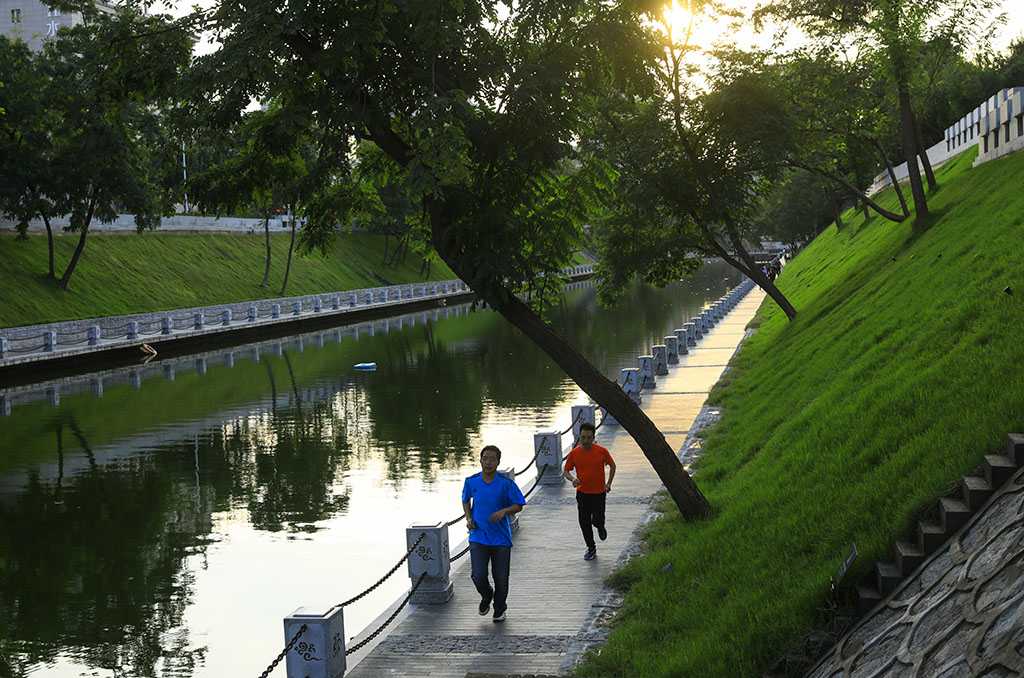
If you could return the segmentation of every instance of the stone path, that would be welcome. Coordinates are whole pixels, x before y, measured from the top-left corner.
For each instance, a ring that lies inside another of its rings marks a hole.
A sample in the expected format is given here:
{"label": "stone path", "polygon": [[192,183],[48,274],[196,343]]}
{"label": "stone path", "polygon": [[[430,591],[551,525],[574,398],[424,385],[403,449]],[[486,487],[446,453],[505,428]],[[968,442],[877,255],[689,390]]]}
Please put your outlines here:
{"label": "stone path", "polygon": [[[478,597],[469,576],[468,555],[453,564],[454,597],[447,604],[410,606],[378,640],[348,658],[349,671],[345,674],[353,678],[402,677],[463,678],[474,675],[558,675],[567,672],[585,647],[604,638],[599,621],[618,606],[617,596],[601,584],[625,549],[635,547],[634,530],[651,516],[649,498],[662,484],[632,439],[617,426],[599,428],[596,441],[608,448],[616,461],[617,472],[607,509],[608,540],[598,543],[598,559],[587,562],[582,559],[585,548],[577,523],[574,491],[569,483],[539,486],[522,513],[513,551],[509,604],[506,622],[499,624],[477,614]],[[669,375],[659,377],[656,389],[644,391],[642,408],[660,428],[674,449],[680,450],[710,390],[743,337],[746,326],[763,299],[763,293],[755,288],[719,323],[669,369]],[[524,474],[518,482],[527,490],[533,483],[532,477]],[[452,540],[464,538],[461,525],[452,528]],[[464,543],[451,548],[457,555]]]}
{"label": "stone path", "polygon": [[957,534],[863,619],[808,674],[808,678],[854,678],[876,676],[936,678],[970,677],[1003,678],[1024,676],[1024,468],[1007,481]]}

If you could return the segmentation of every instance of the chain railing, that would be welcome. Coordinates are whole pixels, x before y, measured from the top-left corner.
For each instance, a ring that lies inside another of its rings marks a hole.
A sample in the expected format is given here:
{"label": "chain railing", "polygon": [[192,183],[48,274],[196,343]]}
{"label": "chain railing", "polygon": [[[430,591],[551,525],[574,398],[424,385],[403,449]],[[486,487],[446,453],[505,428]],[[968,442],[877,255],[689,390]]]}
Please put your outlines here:
{"label": "chain railing", "polygon": [[287,654],[298,640],[307,629],[307,627],[304,623],[299,629],[295,636],[288,642],[283,650],[279,654],[261,674],[259,678],[266,678]]}
{"label": "chain railing", "polygon": [[419,577],[401,604],[383,624],[366,638],[359,643],[345,650],[346,657],[356,652],[379,635],[398,615],[406,605],[414,594],[426,575],[426,572],[422,572]]}
{"label": "chain railing", "polygon": [[[471,290],[459,281],[442,281],[413,287],[414,292],[410,297],[402,294],[409,286],[386,288],[397,290],[397,295],[393,297],[387,292],[378,301],[378,295],[383,288],[367,288],[339,292],[339,309],[333,309],[333,297],[314,296],[310,299],[321,299],[322,311],[343,312],[350,310],[348,299],[353,294],[357,296],[357,307],[367,293],[371,295],[372,304],[395,302],[402,303],[452,294],[463,294]],[[194,328],[194,310],[190,310],[187,316],[164,316],[156,320],[137,320],[137,337],[150,337],[164,334],[164,321],[168,319],[171,332]],[[131,322],[118,328],[102,328],[97,339],[111,341],[130,338]],[[241,325],[248,321],[248,309],[255,305],[257,320],[272,317],[272,305],[262,307],[257,304],[252,304],[239,312],[239,316],[231,323]],[[58,333],[52,348],[77,346],[91,339],[64,341],[66,336],[81,334],[85,329],[74,332]],[[24,348],[7,348],[8,352],[16,354],[39,353],[46,348],[46,344]],[[447,292],[430,292],[430,286],[454,283]],[[211,311],[210,324],[221,324],[220,315],[224,311]],[[317,313],[311,301],[307,308],[304,297],[302,315]],[[285,300],[281,305],[281,317],[294,314]],[[44,334],[33,337],[23,337],[13,340],[23,342],[44,338]],[[421,296],[414,291],[423,288]],[[567,271],[576,267],[567,267]],[[242,302],[232,306],[240,306]]]}
{"label": "chain railing", "polygon": [[374,584],[359,594],[342,603],[337,604],[333,607],[344,607],[357,601],[377,588],[393,574],[397,571],[400,566],[406,561],[425,536],[426,532],[421,532],[418,537],[405,554],[394,566]]}

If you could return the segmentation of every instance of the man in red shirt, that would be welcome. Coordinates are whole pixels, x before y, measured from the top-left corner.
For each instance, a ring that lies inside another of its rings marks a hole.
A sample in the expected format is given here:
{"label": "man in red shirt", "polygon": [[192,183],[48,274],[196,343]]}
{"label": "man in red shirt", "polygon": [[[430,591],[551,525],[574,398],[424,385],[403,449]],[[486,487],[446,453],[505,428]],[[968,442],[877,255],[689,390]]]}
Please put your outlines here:
{"label": "man in red shirt", "polygon": [[[577,498],[579,522],[587,548],[583,559],[588,560],[596,559],[596,546],[592,529],[596,527],[601,540],[606,540],[605,514],[606,494],[610,491],[615,472],[616,466],[607,449],[594,443],[596,432],[594,424],[584,423],[580,425],[579,445],[570,452],[566,459],[563,475],[577,490]],[[606,481],[605,477],[605,466],[610,467]],[[573,469],[577,472],[575,477],[570,473]]]}

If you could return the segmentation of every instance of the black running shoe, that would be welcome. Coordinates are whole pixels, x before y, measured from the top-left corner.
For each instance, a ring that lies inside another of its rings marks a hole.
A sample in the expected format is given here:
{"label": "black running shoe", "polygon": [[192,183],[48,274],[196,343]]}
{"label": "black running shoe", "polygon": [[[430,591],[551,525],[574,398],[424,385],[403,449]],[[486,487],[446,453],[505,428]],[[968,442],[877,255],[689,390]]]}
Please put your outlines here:
{"label": "black running shoe", "polygon": [[497,623],[505,621],[505,611],[498,612],[500,611],[495,610],[493,617],[493,622]]}
{"label": "black running shoe", "polygon": [[478,607],[479,615],[484,616],[489,612],[491,603],[491,598],[486,598],[482,599]]}
{"label": "black running shoe", "polygon": [[599,527],[598,528],[598,535],[601,540],[606,540],[607,536],[607,531],[605,527],[606,526],[601,526]]}
{"label": "black running shoe", "polygon": [[596,558],[596,547],[592,547],[587,550],[583,556],[584,560],[590,561]]}

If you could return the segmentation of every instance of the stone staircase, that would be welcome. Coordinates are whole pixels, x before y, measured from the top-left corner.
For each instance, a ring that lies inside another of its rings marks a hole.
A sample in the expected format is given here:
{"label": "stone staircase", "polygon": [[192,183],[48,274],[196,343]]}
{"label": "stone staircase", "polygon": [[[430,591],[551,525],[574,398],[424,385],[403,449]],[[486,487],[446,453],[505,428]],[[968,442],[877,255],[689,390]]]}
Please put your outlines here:
{"label": "stone staircase", "polygon": [[940,498],[934,511],[929,512],[932,517],[922,518],[918,523],[916,542],[897,541],[894,548],[894,557],[892,561],[877,562],[872,577],[858,586],[858,616],[862,616],[890,594],[900,582],[916,570],[928,556],[949,540],[992,495],[1005,482],[1024,464],[1024,434],[1007,434],[1005,454],[985,456],[981,474],[962,477],[954,496],[945,496]]}

